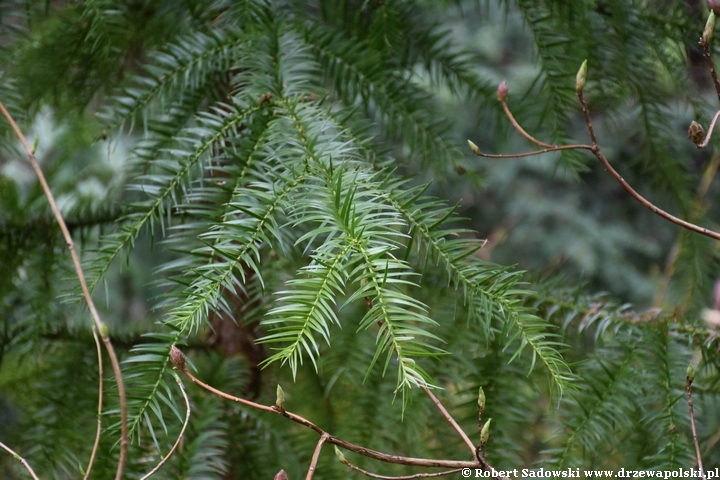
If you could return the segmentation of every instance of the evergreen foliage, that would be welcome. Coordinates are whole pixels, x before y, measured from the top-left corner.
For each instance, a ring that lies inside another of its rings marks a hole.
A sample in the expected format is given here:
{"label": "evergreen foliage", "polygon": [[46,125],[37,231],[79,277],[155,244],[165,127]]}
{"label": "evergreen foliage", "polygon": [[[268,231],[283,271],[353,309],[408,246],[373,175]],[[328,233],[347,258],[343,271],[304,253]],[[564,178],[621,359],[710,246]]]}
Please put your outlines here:
{"label": "evergreen foliage", "polygon": [[[477,391],[481,385],[488,396],[485,417],[493,419],[486,457],[498,469],[529,468],[672,469],[696,466],[685,393],[685,371],[690,362],[699,370],[694,385],[695,412],[705,467],[720,465],[720,362],[715,328],[704,321],[717,266],[717,243],[664,222],[634,203],[587,154],[577,151],[482,165],[464,149],[468,135],[486,151],[527,151],[528,143],[510,133],[496,99],[495,80],[507,76],[514,115],[534,136],[555,144],[587,142],[574,91],[574,74],[585,57],[591,66],[586,89],[601,144],[625,178],[660,206],[698,224],[713,226],[719,189],[710,183],[718,160],[694,151],[682,131],[692,117],[708,123],[717,104],[697,46],[706,13],[692,2],[630,0],[474,2],[229,0],[44,2],[16,0],[0,5],[0,98],[27,133],[38,135],[37,155],[82,253],[85,271],[122,362],[128,397],[130,447],[126,478],[141,478],[169,451],[181,429],[185,407],[168,358],[173,346],[183,349],[196,377],[223,391],[272,406],[277,383],[283,386],[288,407],[336,436],[388,454],[459,460],[466,448],[422,391],[430,388],[477,442]],[[0,121],[0,322],[0,440],[24,456],[42,478],[80,478],[88,462],[96,427],[97,361],[88,316],[60,233],[7,125]],[[306,473],[318,435],[287,420],[220,399],[184,380],[193,409],[183,443],[155,478],[272,478],[282,467],[293,480]],[[113,478],[119,455],[120,421],[116,382],[106,367],[102,438],[92,478]],[[336,460],[326,445],[314,478],[364,478]],[[353,465],[386,475],[407,475],[409,469],[346,453]],[[8,455],[0,457],[0,476],[25,479],[24,469]],[[500,54],[470,36],[499,30]],[[514,230],[504,245],[492,240],[499,230]]]}

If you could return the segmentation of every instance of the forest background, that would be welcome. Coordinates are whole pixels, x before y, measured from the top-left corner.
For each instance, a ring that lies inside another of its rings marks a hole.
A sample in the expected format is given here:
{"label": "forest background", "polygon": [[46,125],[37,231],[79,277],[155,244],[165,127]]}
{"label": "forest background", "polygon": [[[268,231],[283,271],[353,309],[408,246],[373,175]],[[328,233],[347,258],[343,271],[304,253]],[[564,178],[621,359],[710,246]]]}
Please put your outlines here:
{"label": "forest background", "polygon": [[[540,149],[514,128],[502,105],[531,136],[550,145],[591,144],[588,127],[576,94],[578,69],[588,60],[584,94],[602,152],[627,183],[662,210],[709,229],[718,229],[717,135],[701,150],[686,136],[692,120],[709,127],[720,102],[700,41],[708,16],[707,3],[698,0],[318,1],[135,0],[78,2],[17,0],[0,3],[0,99],[28,139],[76,243],[102,322],[93,326],[63,237],[21,143],[4,118],[0,125],[0,441],[21,455],[41,478],[109,477],[141,478],[177,446],[155,478],[273,478],[282,468],[292,480],[313,471],[314,478],[364,478],[319,442],[317,433],[279,416],[222,399],[183,376],[182,360],[169,361],[173,346],[187,354],[188,373],[229,394],[300,414],[334,436],[387,454],[475,462],[478,467],[533,468],[671,469],[720,466],[720,355],[715,331],[720,326],[717,240],[683,229],[638,203],[588,150],[562,150],[521,158],[486,158],[473,154],[467,139],[484,154],[528,152]],[[102,414],[98,416],[98,355],[92,331],[110,340],[119,358],[126,395],[122,394],[105,352]],[[345,462],[383,475],[408,475],[433,469],[386,464],[344,449]],[[28,479],[28,470],[11,455],[0,456],[0,477]],[[480,451],[475,458],[433,402],[435,396]],[[694,439],[686,391],[692,390],[697,434]],[[478,392],[486,399],[478,421]],[[482,444],[478,422],[490,433]]]}

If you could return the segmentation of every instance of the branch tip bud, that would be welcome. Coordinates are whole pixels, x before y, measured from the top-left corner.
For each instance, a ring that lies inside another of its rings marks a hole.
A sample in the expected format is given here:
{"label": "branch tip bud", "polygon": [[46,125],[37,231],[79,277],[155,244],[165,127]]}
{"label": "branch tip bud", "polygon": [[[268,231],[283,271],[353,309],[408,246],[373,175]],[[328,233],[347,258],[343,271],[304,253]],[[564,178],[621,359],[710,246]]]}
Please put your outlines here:
{"label": "branch tip bud", "polygon": [[475,155],[479,155],[480,154],[480,150],[478,146],[473,142],[471,140],[467,140],[468,144],[472,151]]}
{"label": "branch tip bud", "polygon": [[[701,40],[701,46],[709,47],[711,42],[715,25],[716,12],[720,12],[720,1],[718,0],[711,2],[717,5],[711,10],[706,23]],[[710,6],[711,1],[707,2]]]}
{"label": "branch tip bud", "polygon": [[100,324],[100,332],[101,338],[105,339],[106,338],[109,336],[109,329],[106,323],[102,322]]}
{"label": "branch tip bud", "polygon": [[690,364],[689,364],[686,371],[686,378],[689,385],[693,382],[695,376],[695,372],[694,367]]}
{"label": "branch tip bud", "polygon": [[280,385],[278,383],[276,391],[276,401],[275,405],[277,409],[283,412],[285,411],[285,399],[284,392]]}
{"label": "branch tip bud", "polygon": [[487,444],[489,437],[489,427],[492,419],[491,418],[486,421],[486,422],[482,428],[480,436],[480,442],[483,447]]}
{"label": "branch tip bud", "polygon": [[700,146],[703,141],[705,137],[705,131],[701,124],[693,120],[690,125],[688,129],[688,137],[696,146]]}
{"label": "branch tip bud", "polygon": [[337,446],[338,445],[334,445],[334,451],[336,456],[340,462],[346,465],[349,463],[348,461],[342,452]]}
{"label": "branch tip bud", "polygon": [[578,94],[582,93],[586,82],[587,72],[587,58],[582,64],[576,75],[576,85],[575,83],[576,93]]}
{"label": "branch tip bud", "polygon": [[486,397],[483,390],[482,385],[479,389],[478,402],[478,408],[480,412],[483,412],[485,408],[486,401]]}
{"label": "branch tip bud", "polygon": [[170,357],[173,364],[175,368],[182,371],[185,370],[185,357],[181,350],[174,345],[170,349]]}
{"label": "branch tip bud", "polygon": [[508,89],[507,84],[505,80],[504,80],[498,85],[497,90],[497,97],[500,102],[504,102],[507,100],[508,94]]}

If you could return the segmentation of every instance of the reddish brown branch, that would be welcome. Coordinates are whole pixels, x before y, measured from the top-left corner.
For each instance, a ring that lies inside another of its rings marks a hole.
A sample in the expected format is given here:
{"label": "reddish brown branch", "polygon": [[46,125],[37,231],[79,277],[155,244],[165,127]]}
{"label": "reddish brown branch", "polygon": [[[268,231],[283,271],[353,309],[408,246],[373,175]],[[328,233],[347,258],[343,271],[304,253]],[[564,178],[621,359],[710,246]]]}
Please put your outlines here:
{"label": "reddish brown branch", "polygon": [[329,435],[325,433],[320,436],[318,441],[314,452],[311,461],[306,478],[306,480],[312,480],[316,468],[320,453],[322,449],[323,444],[329,439]]}
{"label": "reddish brown branch", "polygon": [[663,210],[647,200],[628,184],[620,174],[615,170],[607,159],[602,153],[598,144],[590,116],[589,110],[586,103],[582,92],[578,92],[578,96],[585,118],[592,141],[592,152],[600,161],[605,168],[621,185],[634,198],[645,207],[660,216],[673,223],[687,229],[707,236],[716,240],[720,240],[720,233],[699,226],[681,219]]}
{"label": "reddish brown branch", "polygon": [[455,469],[441,472],[431,473],[421,473],[404,476],[386,476],[373,473],[356,466],[347,461],[343,463],[350,468],[361,473],[367,477],[385,480],[408,480],[420,478],[425,478],[446,476],[452,474],[462,471],[464,469]]}
{"label": "reddish brown branch", "polygon": [[115,480],[122,480],[126,461],[128,444],[127,409],[125,388],[120,365],[111,342],[106,332],[107,328],[101,320],[93,301],[86,282],[83,269],[71,235],[33,151],[24,135],[4,105],[0,101],[0,110],[5,117],[23,146],[25,150],[31,165],[36,174],[53,213],[64,237],[67,247],[70,252],[74,266],[81,288],[95,327],[99,332],[109,356],[117,383],[120,407],[121,425],[120,454]]}
{"label": "reddish brown branch", "polygon": [[457,432],[471,451],[474,456],[476,452],[476,448],[468,436],[457,423],[452,416],[437,398],[426,386],[422,386],[422,388],[435,405],[445,418]]}
{"label": "reddish brown branch", "polygon": [[500,98],[501,104],[504,111],[506,115],[515,129],[523,136],[527,139],[536,144],[542,147],[549,149],[554,149],[557,147],[554,145],[548,144],[541,141],[535,138],[525,131],[519,123],[517,122],[509,108],[506,101],[506,98]]}
{"label": "reddish brown branch", "polygon": [[299,415],[293,413],[287,410],[281,411],[274,406],[267,406],[227,394],[206,384],[192,375],[183,365],[182,367],[177,367],[192,381],[204,389],[213,393],[218,396],[247,406],[256,409],[283,416],[294,422],[311,429],[320,435],[327,435],[326,442],[367,457],[375,459],[386,463],[419,466],[424,467],[455,468],[473,468],[484,467],[477,461],[441,460],[407,457],[387,454],[369,449],[346,441],[331,435],[312,422]]}
{"label": "reddish brown branch", "polygon": [[477,150],[472,150],[477,156],[489,158],[518,158],[538,155],[551,152],[565,150],[572,150],[579,149],[592,150],[592,146],[579,144],[578,145],[574,145],[552,146],[548,148],[535,151],[512,154],[487,154]]}
{"label": "reddish brown branch", "polygon": [[707,133],[703,141],[703,142],[698,145],[697,144],[697,148],[704,148],[708,145],[710,140],[717,121],[719,116],[720,116],[720,110],[718,110],[715,114],[708,129]]}
{"label": "reddish brown branch", "polygon": [[720,82],[717,75],[715,67],[714,62],[711,55],[711,47],[709,42],[705,42],[702,38],[699,43],[702,48],[704,57],[708,65],[709,70],[715,87],[718,98],[720,101]]}

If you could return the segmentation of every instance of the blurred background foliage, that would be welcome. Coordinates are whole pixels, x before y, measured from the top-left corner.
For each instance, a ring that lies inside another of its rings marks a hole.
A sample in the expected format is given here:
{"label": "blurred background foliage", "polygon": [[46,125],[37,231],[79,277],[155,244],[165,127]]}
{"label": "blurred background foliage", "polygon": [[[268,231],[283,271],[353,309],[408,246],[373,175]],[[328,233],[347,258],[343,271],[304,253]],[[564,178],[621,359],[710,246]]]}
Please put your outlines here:
{"label": "blurred background foliage", "polygon": [[[228,392],[272,404],[276,383],[284,385],[289,409],[306,416],[337,436],[391,454],[462,459],[463,445],[425,397],[413,390],[406,409],[392,372],[367,368],[376,351],[375,332],[356,334],[368,308],[361,298],[342,309],[343,329],[332,329],[332,348],[321,342],[317,371],[307,356],[295,378],[287,365],[257,366],[273,354],[273,346],[255,344],[273,326],[259,323],[279,303],[274,292],[292,290],[291,279],[307,279],[296,270],[319,263],[333,239],[294,244],[314,229],[287,213],[270,232],[258,245],[258,266],[247,260],[231,274],[245,287],[207,310],[191,328],[166,320],[194,298],[183,289],[195,282],[216,257],[202,249],[211,239],[241,245],[244,237],[219,237],[231,198],[250,221],[278,191],[269,188],[257,201],[248,196],[266,173],[316,151],[332,165],[364,165],[356,181],[385,201],[409,200],[421,225],[436,225],[447,207],[413,194],[415,186],[430,183],[424,194],[446,200],[464,221],[450,217],[439,234],[398,247],[418,277],[397,290],[430,306],[428,316],[439,323],[428,342],[450,354],[418,360],[450,410],[476,440],[476,392],[483,385],[493,423],[487,459],[498,468],[690,468],[695,463],[683,390],[687,364],[699,365],[695,404],[705,467],[720,466],[720,365],[711,308],[717,272],[717,243],[679,229],[635,203],[589,154],[577,151],[515,159],[476,158],[465,145],[468,137],[487,153],[529,152],[533,147],[512,129],[494,97],[497,83],[507,80],[510,107],[521,125],[539,139],[553,143],[588,143],[588,136],[574,93],[574,73],[586,57],[590,67],[586,92],[600,144],[615,167],[642,195],[671,213],[718,230],[717,139],[700,151],[685,136],[691,119],[707,125],[719,104],[697,42],[708,12],[701,0],[253,1],[194,0],[52,1],[14,0],[0,3],[0,98],[37,146],[36,153],[83,255],[104,318],[127,369],[133,435],[128,478],[137,478],[156,464],[178,435],[184,407],[166,366],[168,345],[180,342],[204,381]],[[94,437],[97,377],[95,350],[65,246],[35,178],[7,124],[0,124],[0,440],[25,456],[43,478],[80,478]],[[271,478],[282,467],[292,479],[304,476],[317,437],[281,419],[232,405],[188,385],[194,409],[184,444],[157,478]],[[106,375],[105,429],[92,478],[113,478],[117,455],[117,400],[114,382]],[[510,312],[466,293],[467,285],[456,279],[466,264],[488,272],[474,281],[510,306]],[[488,240],[470,259],[441,263],[444,242],[456,237]],[[168,190],[167,199],[139,226],[153,199],[194,154],[209,157]],[[336,461],[329,447],[322,454],[316,478],[363,478]],[[298,116],[316,136],[299,154],[286,138],[298,134],[281,122]],[[227,197],[252,159],[273,167],[249,175],[244,196]],[[249,119],[223,131],[205,154],[198,145],[237,111]],[[386,475],[407,474],[408,470],[349,455],[352,462]],[[541,364],[558,360],[557,372],[570,372],[562,396]],[[8,455],[0,458],[0,477],[25,478],[26,474]],[[510,314],[524,315],[527,307],[537,315],[511,328]],[[340,306],[354,293],[349,283],[334,294]],[[366,172],[391,172],[397,185]],[[346,176],[337,187],[350,196]]]}

